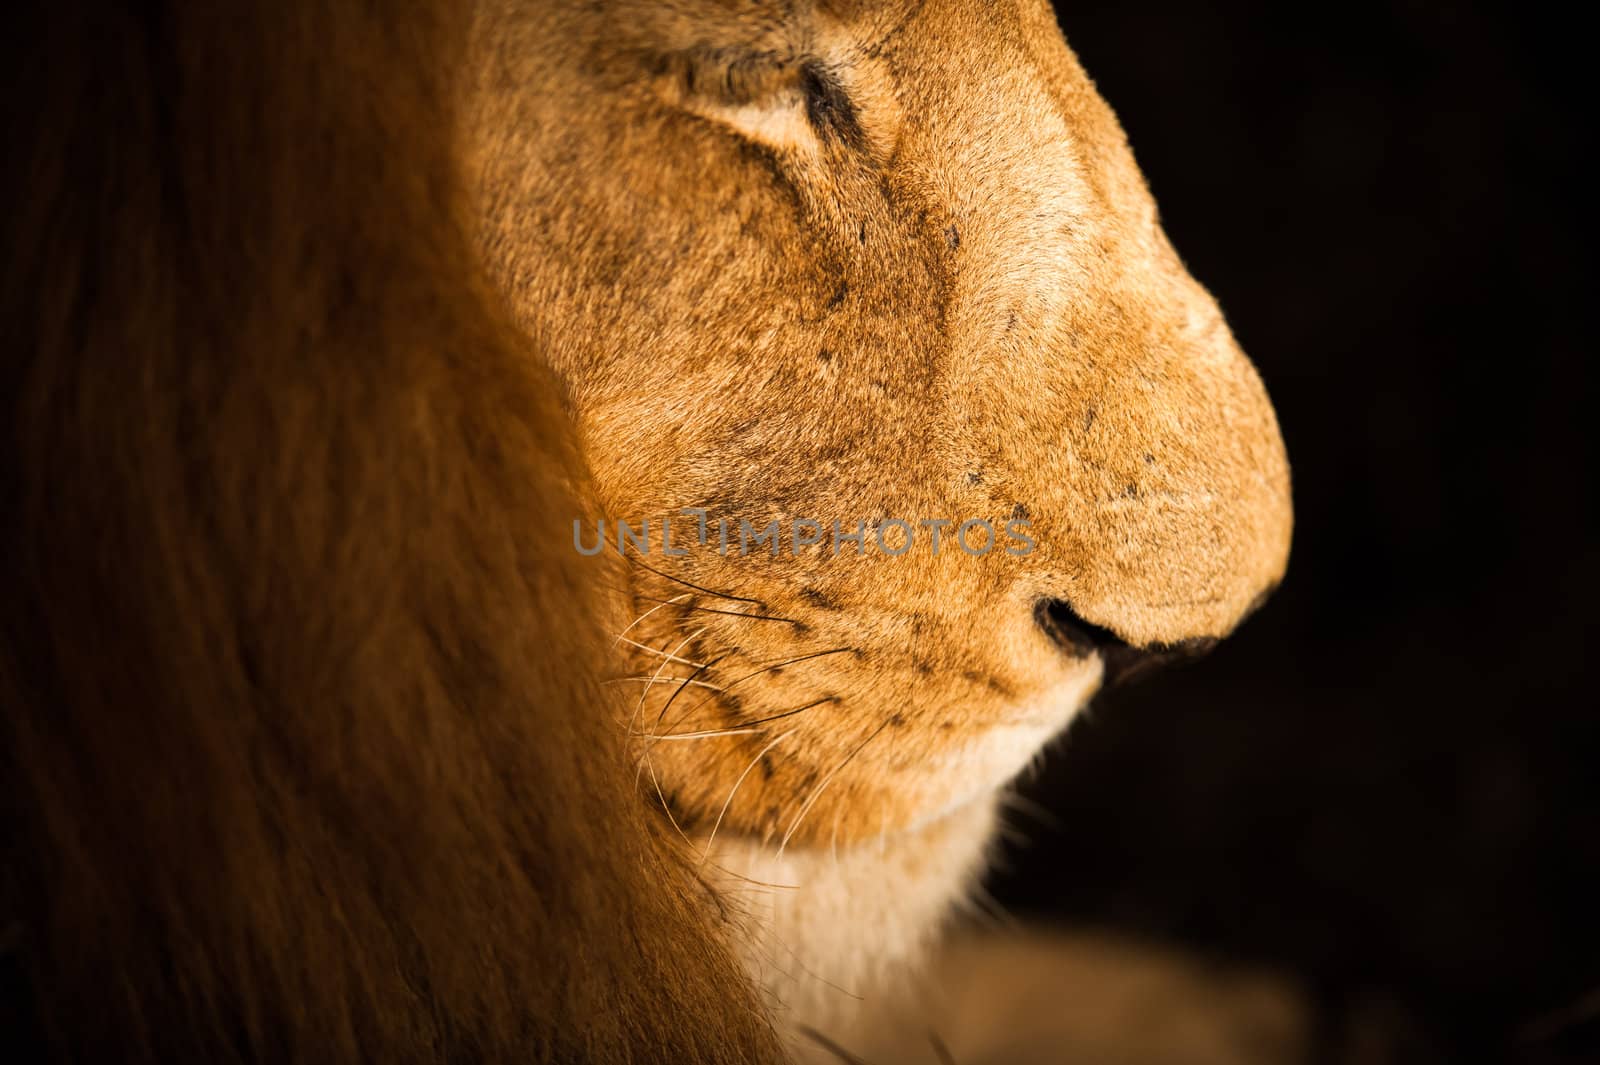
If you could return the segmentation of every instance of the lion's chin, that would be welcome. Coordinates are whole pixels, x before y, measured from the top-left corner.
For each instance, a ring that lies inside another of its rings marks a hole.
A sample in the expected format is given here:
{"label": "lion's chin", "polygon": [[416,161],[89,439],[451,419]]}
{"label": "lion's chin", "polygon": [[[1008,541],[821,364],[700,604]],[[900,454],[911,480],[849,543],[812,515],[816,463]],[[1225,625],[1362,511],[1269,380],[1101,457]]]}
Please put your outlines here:
{"label": "lion's chin", "polygon": [[1065,732],[1100,685],[1096,670],[1052,682],[1024,699],[972,713],[966,725],[925,736],[923,746],[913,749],[905,739],[889,764],[856,764],[834,778],[821,775],[827,786],[819,793],[786,795],[782,801],[794,810],[777,823],[741,817],[737,807],[723,809],[719,816],[693,820],[679,812],[672,820],[702,855],[711,841],[738,840],[751,847],[767,847],[779,853],[817,851],[836,853],[858,848],[881,848],[933,830],[977,807],[987,808]]}
{"label": "lion's chin", "polygon": [[719,834],[705,864],[705,880],[727,900],[731,919],[743,925],[744,965],[754,980],[785,1007],[779,1022],[792,1032],[804,1026],[844,1033],[855,1025],[864,1002],[878,1001],[909,985],[935,945],[951,911],[965,899],[982,873],[995,828],[999,794],[990,793],[923,822],[861,843],[780,848],[773,842]]}
{"label": "lion's chin", "polygon": [[912,812],[897,825],[898,832],[919,832],[976,804],[988,802],[1038,761],[1050,744],[1059,739],[1087,705],[1101,683],[1098,670],[1059,680],[1026,700],[1010,707],[1000,722],[976,728],[960,742],[886,784],[900,799],[903,808]]}

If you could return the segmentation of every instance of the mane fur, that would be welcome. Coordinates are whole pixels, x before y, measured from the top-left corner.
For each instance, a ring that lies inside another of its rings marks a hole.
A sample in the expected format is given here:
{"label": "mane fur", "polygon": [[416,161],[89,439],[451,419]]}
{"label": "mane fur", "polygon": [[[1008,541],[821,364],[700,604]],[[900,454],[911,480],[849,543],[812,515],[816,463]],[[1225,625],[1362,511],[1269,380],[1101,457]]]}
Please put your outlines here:
{"label": "mane fur", "polygon": [[777,1058],[772,1033],[707,917],[702,889],[637,801],[620,752],[616,716],[597,680],[597,581],[563,545],[585,483],[553,385],[483,279],[472,248],[457,161],[455,99],[466,28],[455,4],[243,3],[216,6],[159,1],[137,5],[27,3],[6,38],[8,221],[0,296],[5,330],[0,619],[1,964],[6,1040],[53,1060],[152,1062],[762,1061]]}

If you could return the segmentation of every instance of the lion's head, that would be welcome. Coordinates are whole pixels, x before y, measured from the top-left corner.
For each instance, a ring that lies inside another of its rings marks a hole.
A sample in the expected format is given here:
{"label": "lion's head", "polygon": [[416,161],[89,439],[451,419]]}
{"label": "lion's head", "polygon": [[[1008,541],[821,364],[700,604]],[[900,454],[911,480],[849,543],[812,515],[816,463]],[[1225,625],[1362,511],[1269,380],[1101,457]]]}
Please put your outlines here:
{"label": "lion's head", "polygon": [[[1022,767],[1126,658],[1224,637],[1281,578],[1290,544],[1290,486],[1284,450],[1267,394],[1215,305],[1173,252],[1119,125],[1067,47],[1046,2],[611,3],[488,19],[478,118],[485,246],[522,322],[543,341],[562,382],[598,485],[606,541],[650,525],[648,554],[627,540],[629,612],[617,622],[617,666],[649,768],[679,823],[790,844],[847,842],[922,822],[996,788]],[[600,529],[586,521],[574,541],[592,548]]]}
{"label": "lion's head", "polygon": [[[1288,473],[1271,406],[1210,301],[1167,246],[1120,130],[1066,48],[1043,1],[629,0],[565,5],[491,0],[469,30],[458,6],[244,2],[216,12],[168,0],[142,5],[27,4],[5,71],[14,217],[0,251],[9,358],[2,360],[5,608],[0,624],[0,976],[20,991],[0,1005],[0,1029],[38,1036],[58,1061],[754,1061],[780,1053],[749,973],[750,928],[631,785],[643,783],[702,847],[831,855],[827,952],[906,958],[975,863],[996,790],[1129,660],[1226,635],[1282,574],[1290,531]],[[587,559],[597,516],[614,550]]]}

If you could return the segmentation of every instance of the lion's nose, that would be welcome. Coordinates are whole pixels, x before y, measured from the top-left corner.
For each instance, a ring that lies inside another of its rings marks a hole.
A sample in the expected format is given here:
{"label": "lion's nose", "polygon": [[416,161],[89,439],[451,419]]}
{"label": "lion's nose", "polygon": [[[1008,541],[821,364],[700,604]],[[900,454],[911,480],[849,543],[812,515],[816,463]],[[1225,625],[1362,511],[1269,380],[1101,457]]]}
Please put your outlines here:
{"label": "lion's nose", "polygon": [[1034,604],[1034,617],[1040,627],[1059,648],[1076,658],[1099,654],[1103,661],[1105,688],[1121,683],[1161,665],[1193,660],[1211,650],[1219,641],[1211,637],[1190,638],[1171,644],[1132,645],[1111,630],[1085,620],[1064,599],[1041,598]]}

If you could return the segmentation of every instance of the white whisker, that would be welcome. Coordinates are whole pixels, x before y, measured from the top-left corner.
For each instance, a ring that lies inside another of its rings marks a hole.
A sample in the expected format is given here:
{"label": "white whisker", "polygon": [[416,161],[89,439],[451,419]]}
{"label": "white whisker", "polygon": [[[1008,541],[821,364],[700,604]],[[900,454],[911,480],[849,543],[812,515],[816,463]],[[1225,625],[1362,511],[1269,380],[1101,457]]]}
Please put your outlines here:
{"label": "white whisker", "polygon": [[648,770],[651,780],[661,804],[662,809],[673,827],[686,844],[692,845],[687,835],[678,824],[674,816],[652,765],[647,756],[643,761],[644,767]]}
{"label": "white whisker", "polygon": [[642,682],[648,684],[665,683],[677,683],[706,688],[720,692],[724,691],[723,687],[707,682],[698,680],[691,677],[661,677],[655,676],[647,677],[643,675],[608,678],[604,683],[612,684],[634,682]]}
{"label": "white whisker", "polygon": [[642,614],[622,630],[618,635],[612,646],[614,649],[617,644],[626,638],[626,634],[651,615],[657,611],[682,600],[690,598],[690,593],[684,593],[669,600],[663,601]]}
{"label": "white whisker", "polygon": [[845,807],[839,805],[836,809],[832,822],[832,827],[830,835],[830,848],[833,866],[836,871],[839,867],[838,844],[837,838],[840,818]]}
{"label": "white whisker", "polygon": [[791,729],[774,738],[761,749],[737,779],[720,809],[699,861],[703,864],[709,855],[717,832],[735,795],[746,778],[759,762],[782,740],[797,730]]}
{"label": "white whisker", "polygon": [[676,656],[675,651],[683,646],[695,637],[703,633],[706,629],[702,628],[679,644],[672,653],[664,652],[657,648],[652,647],[626,637],[619,637],[619,640],[645,652],[663,657],[667,661],[675,662],[696,668],[706,668],[707,664],[693,661]]}
{"label": "white whisker", "polygon": [[[702,628],[687,636],[674,647],[671,653],[662,652],[657,649],[637,645],[658,654],[664,654],[664,659],[651,679],[651,683],[646,685],[626,730],[630,735],[634,732],[645,702],[655,681],[666,667],[667,661],[686,661],[675,657],[677,652],[706,631]],[[693,663],[686,663],[704,669],[704,666]],[[628,643],[635,643],[629,639]]]}
{"label": "white whisker", "polygon": [[658,734],[640,733],[635,734],[635,738],[653,742],[663,741],[703,739],[724,736],[751,734],[758,734],[764,731],[758,728],[731,728],[729,729],[714,729],[691,732]]}
{"label": "white whisker", "polygon": [[776,855],[781,858],[787,845],[814,804],[837,774],[889,725],[890,721],[886,720],[879,726],[827,773],[812,790],[793,822],[781,841]]}

